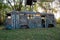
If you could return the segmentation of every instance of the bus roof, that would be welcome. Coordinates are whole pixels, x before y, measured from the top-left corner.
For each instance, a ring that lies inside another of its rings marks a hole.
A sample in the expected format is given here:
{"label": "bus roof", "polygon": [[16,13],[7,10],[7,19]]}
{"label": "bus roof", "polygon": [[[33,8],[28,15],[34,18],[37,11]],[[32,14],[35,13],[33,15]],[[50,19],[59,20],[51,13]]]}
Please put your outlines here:
{"label": "bus roof", "polygon": [[36,14],[47,15],[53,15],[55,14],[49,13],[42,13],[38,12],[26,11],[13,11],[8,14]]}

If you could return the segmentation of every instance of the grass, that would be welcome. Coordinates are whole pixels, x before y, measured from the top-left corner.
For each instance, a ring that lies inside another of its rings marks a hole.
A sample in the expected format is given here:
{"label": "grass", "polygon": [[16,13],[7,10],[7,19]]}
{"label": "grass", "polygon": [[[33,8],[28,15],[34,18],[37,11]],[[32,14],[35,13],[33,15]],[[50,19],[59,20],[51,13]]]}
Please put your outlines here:
{"label": "grass", "polygon": [[10,30],[0,30],[0,40],[60,40],[60,24],[57,24],[57,27],[53,28],[41,28],[29,29],[22,29]]}

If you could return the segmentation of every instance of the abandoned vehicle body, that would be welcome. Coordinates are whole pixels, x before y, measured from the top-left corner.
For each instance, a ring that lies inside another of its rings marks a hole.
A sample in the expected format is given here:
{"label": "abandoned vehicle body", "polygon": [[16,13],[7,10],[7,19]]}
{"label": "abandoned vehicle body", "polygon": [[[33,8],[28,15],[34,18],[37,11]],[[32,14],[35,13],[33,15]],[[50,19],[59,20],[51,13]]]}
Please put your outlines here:
{"label": "abandoned vehicle body", "polygon": [[42,13],[36,12],[24,12],[14,11],[9,13],[8,12],[5,23],[6,24],[5,28],[8,29],[13,29],[26,28],[42,28],[55,27],[56,26],[56,22],[53,14]]}

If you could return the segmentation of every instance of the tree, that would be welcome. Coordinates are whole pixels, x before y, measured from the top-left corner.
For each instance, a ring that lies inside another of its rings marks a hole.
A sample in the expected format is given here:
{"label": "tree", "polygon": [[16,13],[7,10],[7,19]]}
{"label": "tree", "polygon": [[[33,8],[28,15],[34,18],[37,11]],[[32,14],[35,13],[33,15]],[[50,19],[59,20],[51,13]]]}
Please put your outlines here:
{"label": "tree", "polygon": [[55,0],[39,0],[37,1],[44,2],[51,2]]}
{"label": "tree", "polygon": [[[11,5],[12,10],[22,11],[21,10],[22,4],[22,0],[5,0],[7,1],[7,5],[8,3],[10,7]],[[12,4],[13,2],[13,6]]]}
{"label": "tree", "polygon": [[3,0],[1,0],[0,3],[0,25],[2,22],[2,11],[5,7],[4,6],[6,5],[3,4]]}
{"label": "tree", "polygon": [[5,18],[5,13],[7,13],[6,9],[11,7],[8,6],[8,5],[3,2],[5,0],[1,0],[0,3],[0,24],[2,24]]}
{"label": "tree", "polygon": [[38,3],[40,7],[44,9],[47,14],[48,9],[49,10],[51,11],[52,7],[51,9],[50,4],[51,3],[55,0],[38,0]]}

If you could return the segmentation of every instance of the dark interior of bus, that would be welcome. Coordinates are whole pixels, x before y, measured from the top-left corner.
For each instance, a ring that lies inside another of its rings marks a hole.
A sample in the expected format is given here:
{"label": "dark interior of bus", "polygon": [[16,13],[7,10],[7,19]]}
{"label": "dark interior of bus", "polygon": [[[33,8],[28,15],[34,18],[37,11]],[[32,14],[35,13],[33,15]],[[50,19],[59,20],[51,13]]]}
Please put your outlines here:
{"label": "dark interior of bus", "polygon": [[8,14],[5,15],[10,16],[12,15],[8,13]]}
{"label": "dark interior of bus", "polygon": [[41,16],[42,20],[41,23],[42,21],[42,27],[45,28],[45,15],[43,15]]}
{"label": "dark interior of bus", "polygon": [[48,27],[50,28],[55,26],[53,24],[49,24]]}

